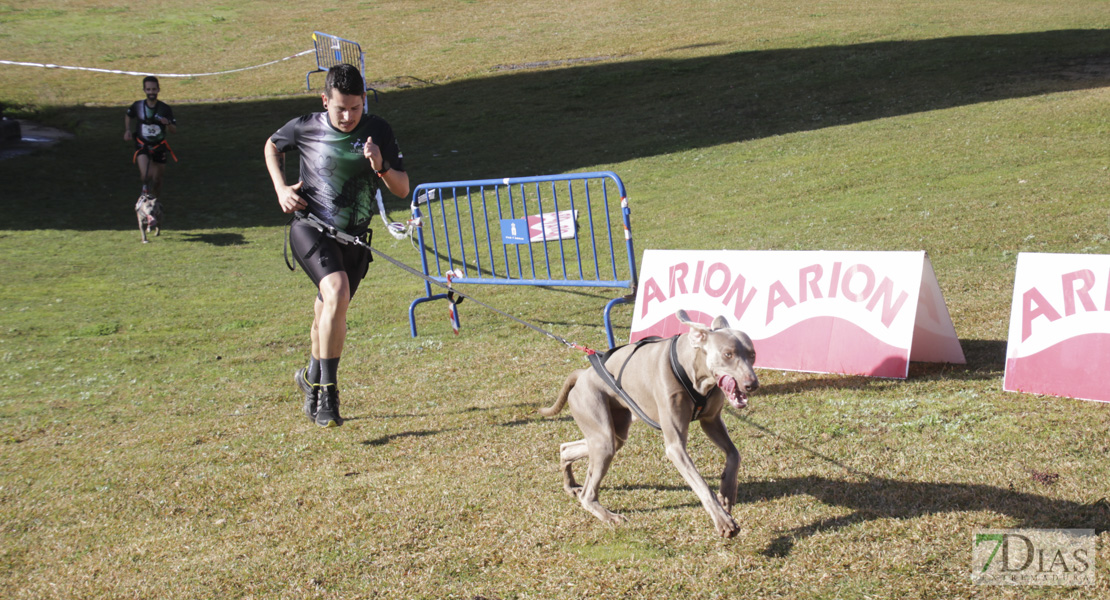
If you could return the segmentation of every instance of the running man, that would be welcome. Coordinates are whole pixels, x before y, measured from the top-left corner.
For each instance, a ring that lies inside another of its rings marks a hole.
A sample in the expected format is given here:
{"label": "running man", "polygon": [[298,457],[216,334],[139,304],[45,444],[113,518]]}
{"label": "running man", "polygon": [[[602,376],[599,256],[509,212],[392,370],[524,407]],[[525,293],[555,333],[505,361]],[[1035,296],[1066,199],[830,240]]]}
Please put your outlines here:
{"label": "running man", "polygon": [[[329,68],[322,97],[324,112],[308,114],[289,121],[266,141],[263,153],[282,212],[305,211],[344,232],[370,242],[369,227],[373,209],[382,184],[394,195],[404,198],[409,194],[409,180],[393,130],[383,118],[362,113],[366,100],[364,81],[358,69],[346,63]],[[346,314],[351,300],[372,259],[368,250],[358,246],[341,244],[300,219],[293,220],[288,239],[294,257],[318,288],[314,308],[315,314],[310,333],[311,349],[309,364],[295,373],[295,382],[305,394],[304,414],[321,427],[341,426],[337,373],[346,334]],[[291,148],[300,152],[300,178],[294,185],[287,185],[284,178],[284,156]]]}
{"label": "running man", "polygon": [[[125,141],[134,140],[136,150],[132,161],[138,165],[142,186],[141,196],[151,195],[159,198],[168,154],[173,155],[167,141],[166,133],[176,133],[177,129],[172,109],[166,104],[158,100],[160,89],[158,78],[152,76],[148,76],[143,79],[143,89],[147,99],[137,101],[130,106],[125,115],[125,130],[123,136]],[[132,127],[132,119],[136,119],[136,127]]]}

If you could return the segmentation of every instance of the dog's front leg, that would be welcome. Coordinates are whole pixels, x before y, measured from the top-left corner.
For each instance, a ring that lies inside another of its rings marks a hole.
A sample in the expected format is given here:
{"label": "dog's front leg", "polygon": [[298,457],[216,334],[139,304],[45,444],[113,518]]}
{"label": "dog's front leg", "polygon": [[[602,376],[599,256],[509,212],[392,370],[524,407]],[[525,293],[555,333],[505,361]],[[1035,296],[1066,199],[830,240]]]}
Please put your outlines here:
{"label": "dog's front leg", "polygon": [[676,423],[672,419],[662,423],[666,455],[676,467],[700,500],[704,508],[709,514],[719,534],[723,537],[734,537],[739,531],[739,527],[735,521],[722,506],[716,494],[712,492],[704,478],[701,476],[688,453],[686,445],[688,432],[688,423]]}
{"label": "dog's front leg", "polygon": [[723,508],[730,513],[735,503],[737,492],[738,471],[741,458],[739,452],[731,440],[726,426],[721,417],[708,421],[700,421],[703,430],[711,441],[725,453],[725,467],[721,477],[720,491],[718,496]]}

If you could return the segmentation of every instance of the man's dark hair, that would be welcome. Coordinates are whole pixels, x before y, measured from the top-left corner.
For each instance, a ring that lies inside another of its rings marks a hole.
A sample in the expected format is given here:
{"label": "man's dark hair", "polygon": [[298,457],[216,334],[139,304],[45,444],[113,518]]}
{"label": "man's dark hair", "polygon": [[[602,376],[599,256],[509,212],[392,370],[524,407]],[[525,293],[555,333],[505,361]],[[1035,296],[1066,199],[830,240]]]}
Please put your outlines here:
{"label": "man's dark hair", "polygon": [[143,80],[143,87],[145,87],[146,83],[150,82],[154,83],[160,87],[159,81],[157,77],[153,76],[146,76]]}
{"label": "man's dark hair", "polygon": [[350,95],[361,96],[366,92],[365,88],[364,81],[358,69],[350,64],[343,63],[333,66],[328,70],[325,83],[325,93],[330,96],[331,89],[334,89],[345,95]]}

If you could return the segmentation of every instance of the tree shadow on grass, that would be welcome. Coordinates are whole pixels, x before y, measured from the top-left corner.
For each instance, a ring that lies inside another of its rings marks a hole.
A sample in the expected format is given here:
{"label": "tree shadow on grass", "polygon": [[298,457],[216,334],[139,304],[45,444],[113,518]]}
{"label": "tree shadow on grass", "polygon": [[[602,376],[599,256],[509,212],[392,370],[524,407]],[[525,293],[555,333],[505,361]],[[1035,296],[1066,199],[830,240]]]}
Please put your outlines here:
{"label": "tree shadow on grass", "polygon": [[216,246],[236,246],[248,244],[243,235],[238,233],[225,232],[223,233],[204,233],[200,234],[186,233],[183,234],[183,240],[187,242],[201,242]]}
{"label": "tree shadow on grass", "polygon": [[[1110,85],[1110,30],[1090,29],[882,42],[842,46],[750,51],[695,58],[597,62],[562,68],[509,72],[433,86],[404,88],[387,92],[374,109],[391,122],[403,147],[412,183],[557,173],[718,145],[979,103]],[[319,110],[319,98],[308,95],[293,99],[175,105],[180,130],[172,140],[180,162],[168,165],[163,196],[179,215],[174,227],[200,229],[281,225],[287,218],[280,212],[262,158],[263,141],[290,118]],[[12,202],[3,228],[21,230],[41,229],[116,230],[134,227],[133,205],[138,183],[131,148],[118,133],[122,107],[68,107],[60,117],[78,136],[39,153],[0,161],[0,177]],[[392,198],[386,208],[404,211],[409,201]],[[173,85],[163,85],[164,100],[174,105]],[[287,178],[295,178],[295,156],[290,156]],[[65,165],[65,177],[57,177],[59,165]]]}
{"label": "tree shadow on grass", "polygon": [[839,389],[872,390],[882,390],[902,384],[902,380],[884,379],[853,375],[840,375],[832,374],[815,378],[812,374],[805,374],[804,378],[796,380],[777,383],[762,383],[756,393],[760,396],[793,395],[815,390],[835,390]]}
{"label": "tree shadow on grass", "polygon": [[736,505],[770,501],[791,496],[808,495],[827,505],[844,507],[852,510],[851,514],[821,520],[783,532],[761,552],[768,557],[783,557],[789,554],[797,542],[822,531],[833,530],[877,519],[909,519],[941,513],[987,511],[1008,516],[1015,521],[1013,528],[1093,529],[1098,534],[1110,530],[1110,503],[1104,498],[1087,504],[979,484],[903,481],[872,476],[862,481],[848,481],[815,476],[761,481],[741,482]]}
{"label": "tree shadow on grass", "polygon": [[878,391],[898,386],[906,381],[955,380],[992,380],[1000,377],[1005,367],[1006,341],[961,339],[960,343],[965,355],[966,365],[935,363],[911,362],[907,380],[889,379],[850,375],[830,375],[816,378],[810,375],[791,381],[761,385],[759,395],[789,395],[824,389],[864,389]]}
{"label": "tree shadow on grass", "polygon": [[442,430],[438,431],[423,430],[419,431],[412,431],[395,434],[386,435],[381,437],[361,442],[363,446],[383,446],[388,444],[395,440],[407,438],[419,438],[433,436],[445,432]]}
{"label": "tree shadow on grass", "polygon": [[960,340],[967,362],[964,372],[971,378],[994,378],[1004,371],[1007,342],[1006,340],[993,340],[964,339]]}

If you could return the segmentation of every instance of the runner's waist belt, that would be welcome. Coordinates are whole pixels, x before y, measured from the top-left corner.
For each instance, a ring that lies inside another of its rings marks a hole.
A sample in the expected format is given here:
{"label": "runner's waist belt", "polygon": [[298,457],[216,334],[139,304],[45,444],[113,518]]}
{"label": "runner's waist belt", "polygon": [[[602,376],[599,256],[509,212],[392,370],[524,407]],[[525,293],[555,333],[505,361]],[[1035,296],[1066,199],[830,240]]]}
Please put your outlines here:
{"label": "runner's waist belt", "polygon": [[145,149],[146,149],[152,152],[157,149],[164,146],[173,158],[175,162],[179,162],[177,157],[168,143],[168,141],[164,139],[158,143],[152,144],[147,143],[139,137],[133,138],[138,142],[140,146],[133,155],[133,163],[137,161],[137,156]]}
{"label": "runner's waist belt", "polygon": [[[303,222],[319,231],[320,236],[304,257],[306,259],[312,256],[319,248],[320,244],[324,237],[329,237],[344,245],[355,245],[370,251],[372,236],[372,230],[368,229],[364,234],[356,235],[349,234],[327,223],[318,217],[306,211],[295,211],[287,225],[287,229],[295,220]],[[287,231],[283,251],[286,264],[291,271],[296,269],[290,262],[288,254],[289,236]],[[370,254],[369,260],[373,263],[373,256]]]}

